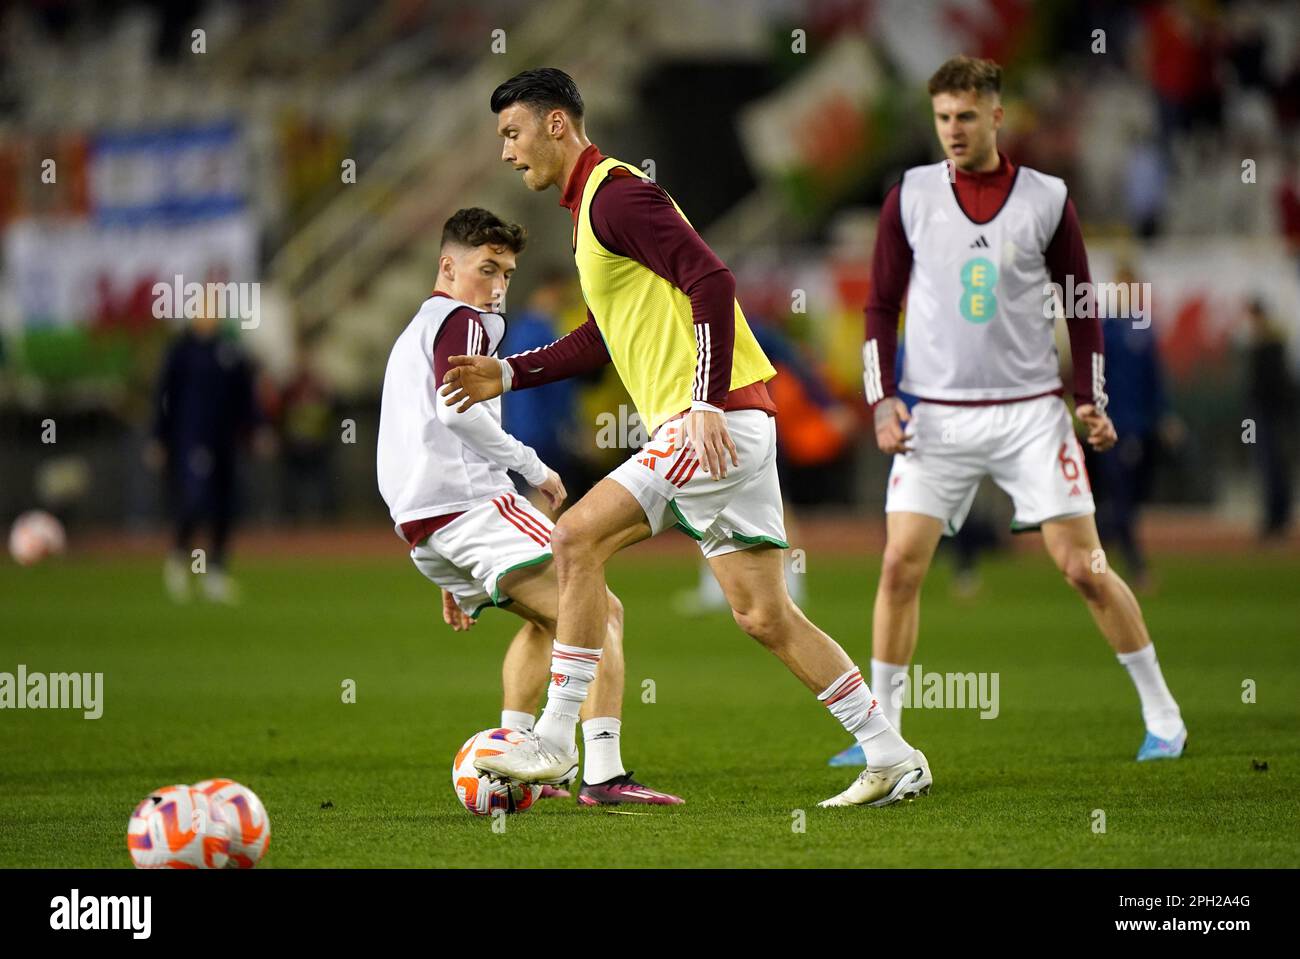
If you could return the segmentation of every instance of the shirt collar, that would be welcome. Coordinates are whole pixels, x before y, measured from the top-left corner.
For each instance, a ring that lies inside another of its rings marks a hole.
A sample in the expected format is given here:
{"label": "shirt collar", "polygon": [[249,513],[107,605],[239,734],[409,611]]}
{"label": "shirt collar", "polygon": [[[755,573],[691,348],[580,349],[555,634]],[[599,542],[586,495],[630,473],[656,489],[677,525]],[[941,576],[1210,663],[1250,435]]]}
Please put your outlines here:
{"label": "shirt collar", "polygon": [[957,168],[956,173],[958,178],[977,183],[1002,178],[1009,176],[1013,170],[1013,166],[1005,154],[998,150],[998,155],[1000,160],[999,164],[994,170],[985,172],[970,172]]}
{"label": "shirt collar", "polygon": [[595,166],[605,159],[594,143],[588,145],[580,155],[576,164],[563,191],[560,205],[570,210],[576,215],[581,202],[585,184]]}

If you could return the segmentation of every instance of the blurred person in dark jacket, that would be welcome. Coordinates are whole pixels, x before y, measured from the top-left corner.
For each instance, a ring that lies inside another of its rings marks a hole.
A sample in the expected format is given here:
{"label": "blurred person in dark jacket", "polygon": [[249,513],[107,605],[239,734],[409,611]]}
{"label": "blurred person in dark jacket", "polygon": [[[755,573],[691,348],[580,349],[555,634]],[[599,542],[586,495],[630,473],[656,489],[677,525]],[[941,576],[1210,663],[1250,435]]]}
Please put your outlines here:
{"label": "blurred person in dark jacket", "polygon": [[1264,513],[1260,534],[1263,540],[1285,537],[1292,516],[1292,454],[1291,437],[1295,427],[1296,387],[1288,366],[1285,333],[1272,321],[1262,300],[1254,300],[1248,305],[1247,314],[1250,336],[1247,352],[1247,415],[1255,422],[1255,446],[1264,486]]}
{"label": "blurred person in dark jacket", "polygon": [[1116,281],[1130,296],[1120,295],[1115,316],[1102,316],[1108,411],[1119,435],[1117,446],[1103,454],[1087,449],[1084,454],[1097,482],[1099,530],[1104,543],[1118,545],[1130,580],[1139,590],[1149,590],[1153,585],[1146,555],[1137,534],[1140,505],[1149,497],[1154,466],[1163,447],[1176,447],[1182,443],[1186,428],[1169,407],[1154,326],[1149,321],[1137,322],[1139,304],[1131,302],[1132,291],[1139,289],[1132,269],[1124,264],[1117,270]]}
{"label": "blurred person in dark jacket", "polygon": [[164,579],[169,595],[178,603],[189,599],[192,550],[199,526],[208,525],[211,544],[203,562],[202,588],[205,596],[214,602],[237,603],[237,588],[227,573],[228,545],[236,510],[235,491],[238,450],[263,422],[256,398],[252,365],[236,341],[222,333],[219,317],[196,317],[168,350],[157,381],[153,441],[147,455],[151,465],[165,470],[169,506],[174,522],[174,545],[164,564]]}

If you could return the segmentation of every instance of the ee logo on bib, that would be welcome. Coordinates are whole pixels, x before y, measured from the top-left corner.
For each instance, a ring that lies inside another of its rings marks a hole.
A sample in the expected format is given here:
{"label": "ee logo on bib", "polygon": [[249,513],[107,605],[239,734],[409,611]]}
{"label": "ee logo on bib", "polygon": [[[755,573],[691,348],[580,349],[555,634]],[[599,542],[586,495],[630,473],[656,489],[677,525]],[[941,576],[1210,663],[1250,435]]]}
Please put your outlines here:
{"label": "ee logo on bib", "polygon": [[963,265],[960,276],[963,293],[960,302],[960,310],[964,318],[969,322],[977,324],[987,323],[995,315],[997,308],[997,300],[993,293],[998,277],[997,268],[988,258],[976,257],[969,260]]}

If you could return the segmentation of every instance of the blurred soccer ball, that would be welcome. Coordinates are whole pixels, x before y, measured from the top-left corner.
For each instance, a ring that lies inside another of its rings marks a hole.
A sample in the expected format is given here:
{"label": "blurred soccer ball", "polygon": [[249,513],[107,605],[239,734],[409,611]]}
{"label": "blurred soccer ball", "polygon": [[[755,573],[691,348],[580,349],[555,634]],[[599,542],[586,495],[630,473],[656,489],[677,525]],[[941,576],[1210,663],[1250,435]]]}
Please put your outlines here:
{"label": "blurred soccer ball", "polygon": [[32,565],[51,555],[62,554],[66,543],[64,528],[56,517],[42,510],[32,510],[19,515],[11,528],[9,539],[9,550],[15,561],[24,566]]}
{"label": "blurred soccer ball", "polygon": [[128,822],[127,846],[136,868],[217,869],[226,867],[229,859],[230,831],[221,803],[212,802],[205,793],[186,785],[173,785],[156,790],[137,806]]}
{"label": "blurred soccer ball", "polygon": [[252,790],[233,780],[218,778],[197,782],[193,788],[206,795],[211,803],[219,805],[223,816],[229,827],[229,860],[225,868],[253,868],[264,855],[269,844],[270,836],[269,818],[261,801]]}
{"label": "blurred soccer ball", "polygon": [[458,799],[467,810],[475,815],[486,816],[499,809],[507,813],[523,812],[532,806],[541,794],[541,785],[512,782],[480,773],[472,766],[476,757],[495,755],[520,744],[524,739],[523,733],[506,729],[488,729],[471,736],[456,754],[452,766],[452,784]]}

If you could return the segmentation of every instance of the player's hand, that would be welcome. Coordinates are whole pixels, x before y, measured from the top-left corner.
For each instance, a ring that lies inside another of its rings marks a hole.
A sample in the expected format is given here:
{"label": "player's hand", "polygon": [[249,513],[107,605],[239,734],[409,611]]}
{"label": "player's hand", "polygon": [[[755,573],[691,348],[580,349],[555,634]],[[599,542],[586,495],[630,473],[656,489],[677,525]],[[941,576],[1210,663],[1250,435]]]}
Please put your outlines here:
{"label": "player's hand", "polygon": [[1075,414],[1087,429],[1087,441],[1092,448],[1098,452],[1103,452],[1110,449],[1116,444],[1118,437],[1114,426],[1108,415],[1091,404],[1085,404],[1076,407]]}
{"label": "player's hand", "polygon": [[876,404],[873,413],[876,437],[879,448],[884,454],[894,454],[907,453],[911,451],[905,425],[911,418],[905,403],[897,397],[891,396],[883,399]]}
{"label": "player's hand", "polygon": [[448,591],[442,589],[442,605],[444,622],[458,632],[467,630],[474,626],[476,621],[459,607],[454,598]]}
{"label": "player's hand", "polygon": [[462,413],[475,404],[501,395],[503,391],[501,359],[485,356],[456,355],[448,358],[453,367],[444,375],[444,384],[439,394],[447,398],[444,405],[457,407],[457,411]]}
{"label": "player's hand", "polygon": [[725,477],[728,468],[727,461],[729,454],[732,465],[739,467],[738,451],[727,430],[725,416],[721,413],[704,410],[691,410],[685,417],[686,440],[704,466],[707,473],[716,481]]}
{"label": "player's hand", "polygon": [[556,511],[561,506],[567,497],[567,492],[560,477],[555,471],[547,468],[547,477],[541,484],[535,487],[542,493],[551,509]]}

